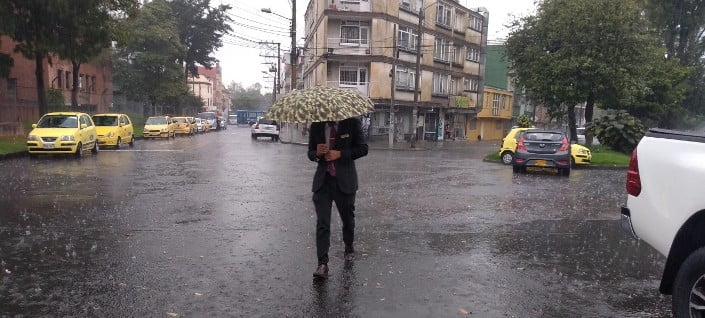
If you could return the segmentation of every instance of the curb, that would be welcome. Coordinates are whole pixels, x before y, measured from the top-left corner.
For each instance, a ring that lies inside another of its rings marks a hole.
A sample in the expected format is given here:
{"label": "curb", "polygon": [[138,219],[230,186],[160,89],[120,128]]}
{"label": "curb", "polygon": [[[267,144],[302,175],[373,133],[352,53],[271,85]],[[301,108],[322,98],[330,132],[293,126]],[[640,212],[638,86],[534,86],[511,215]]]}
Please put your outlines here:
{"label": "curb", "polygon": [[[572,169],[583,170],[626,170],[629,168],[626,166],[602,166],[588,165],[585,165],[581,166],[577,166],[572,168]],[[483,159],[483,163],[484,162],[499,164],[504,165],[502,161],[500,160],[493,160]]]}

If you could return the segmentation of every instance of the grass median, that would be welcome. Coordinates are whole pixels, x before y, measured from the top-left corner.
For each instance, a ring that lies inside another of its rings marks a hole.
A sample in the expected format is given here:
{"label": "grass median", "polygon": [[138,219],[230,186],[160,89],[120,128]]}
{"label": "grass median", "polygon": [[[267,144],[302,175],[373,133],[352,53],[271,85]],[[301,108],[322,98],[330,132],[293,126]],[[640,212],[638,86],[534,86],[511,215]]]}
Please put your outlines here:
{"label": "grass median", "polygon": [[[592,158],[592,162],[591,166],[602,167],[628,167],[630,159],[630,155],[608,149],[607,147],[600,145],[596,145],[591,148]],[[485,157],[485,160],[492,161],[501,162],[501,158],[496,151],[489,154]]]}
{"label": "grass median", "polygon": [[26,151],[26,136],[4,136],[0,138],[0,155],[2,155]]}

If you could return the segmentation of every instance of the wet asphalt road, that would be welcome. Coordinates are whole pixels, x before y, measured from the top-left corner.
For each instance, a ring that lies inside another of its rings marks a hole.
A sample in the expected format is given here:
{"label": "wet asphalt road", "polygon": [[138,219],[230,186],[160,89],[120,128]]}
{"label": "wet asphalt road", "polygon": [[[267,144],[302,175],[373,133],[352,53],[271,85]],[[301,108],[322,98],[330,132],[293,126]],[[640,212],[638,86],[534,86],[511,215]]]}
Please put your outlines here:
{"label": "wet asphalt road", "polygon": [[139,141],[133,150],[103,151],[80,160],[47,158],[0,160],[0,316],[172,317],[396,317],[669,317],[670,298],[657,294],[664,259],[644,243],[629,239],[618,227],[618,208],[624,201],[624,171],[575,170],[569,178],[543,174],[513,175],[510,168],[480,160],[492,148],[480,147],[439,152],[373,150],[357,162],[361,183],[357,201],[356,260],[344,266],[340,220],[333,218],[330,279],[325,284],[311,280],[315,265],[314,214],[309,184],[316,164],[309,162],[302,146],[250,140],[248,129],[232,127],[226,131],[170,141]]}

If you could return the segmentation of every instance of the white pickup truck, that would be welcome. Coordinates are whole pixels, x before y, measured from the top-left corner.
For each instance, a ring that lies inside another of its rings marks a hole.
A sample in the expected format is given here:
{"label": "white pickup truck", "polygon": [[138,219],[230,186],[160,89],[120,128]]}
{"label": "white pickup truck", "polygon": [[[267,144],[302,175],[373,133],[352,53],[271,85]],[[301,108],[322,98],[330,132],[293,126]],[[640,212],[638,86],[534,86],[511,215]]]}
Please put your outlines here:
{"label": "white pickup truck", "polygon": [[626,187],[628,194],[627,206],[622,208],[621,227],[635,237],[642,239],[668,258],[667,259],[660,286],[660,291],[665,294],[672,294],[672,307],[674,317],[705,317],[705,134],[698,134],[669,130],[651,129],[639,143],[632,156],[627,175]]}

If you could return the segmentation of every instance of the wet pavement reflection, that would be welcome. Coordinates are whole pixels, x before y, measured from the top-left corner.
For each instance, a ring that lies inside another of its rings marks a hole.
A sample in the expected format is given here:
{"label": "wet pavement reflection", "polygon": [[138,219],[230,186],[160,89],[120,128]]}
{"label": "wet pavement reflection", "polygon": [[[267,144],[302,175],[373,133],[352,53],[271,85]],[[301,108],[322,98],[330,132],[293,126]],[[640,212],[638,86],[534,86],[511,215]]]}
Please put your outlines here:
{"label": "wet pavement reflection", "polygon": [[356,260],[345,263],[339,219],[332,223],[330,277],[326,282],[311,279],[315,264],[315,217],[309,188],[315,165],[305,157],[305,147],[250,139],[248,129],[233,127],[225,131],[166,141],[140,141],[134,148],[89,155],[80,160],[62,158],[14,159],[0,162],[3,185],[0,189],[0,317],[25,316],[155,317],[177,315],[181,317],[466,317],[669,317],[670,298],[657,294],[664,261],[653,249],[624,235],[618,227],[618,207],[624,203],[624,171],[575,170],[569,178],[548,174],[514,175],[509,167],[481,161],[486,153],[496,148],[487,146],[439,151],[374,151],[357,162],[361,183],[357,198]]}

